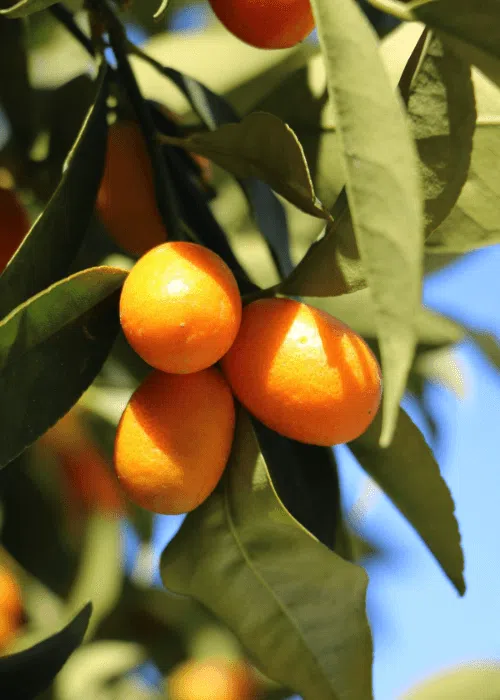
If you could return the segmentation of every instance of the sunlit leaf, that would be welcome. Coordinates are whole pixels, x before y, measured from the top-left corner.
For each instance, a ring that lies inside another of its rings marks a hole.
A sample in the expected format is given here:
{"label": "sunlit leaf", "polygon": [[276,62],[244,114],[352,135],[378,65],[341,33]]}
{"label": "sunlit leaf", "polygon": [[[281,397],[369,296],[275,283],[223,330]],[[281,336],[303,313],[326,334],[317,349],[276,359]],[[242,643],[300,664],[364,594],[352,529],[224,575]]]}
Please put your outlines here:
{"label": "sunlit leaf", "polygon": [[365,611],[366,575],[362,569],[343,560],[311,536],[285,511],[270,484],[269,476],[247,416],[242,412],[238,421],[232,460],[214,494],[200,507],[187,516],[179,532],[163,553],[161,564],[162,578],[167,588],[175,592],[190,595],[207,607],[235,632],[260,669],[272,679],[289,687],[307,700],[317,698],[339,700],[371,698],[371,639]]}
{"label": "sunlit leaf", "polygon": [[10,18],[16,18],[25,17],[48,8],[49,7],[57,2],[57,0],[22,0],[4,9],[0,9],[0,14]]}
{"label": "sunlit leaf", "polygon": [[500,696],[500,664],[489,661],[475,661],[464,664],[435,676],[419,684],[401,697],[400,700],[470,700],[474,698],[485,700],[498,700]]}

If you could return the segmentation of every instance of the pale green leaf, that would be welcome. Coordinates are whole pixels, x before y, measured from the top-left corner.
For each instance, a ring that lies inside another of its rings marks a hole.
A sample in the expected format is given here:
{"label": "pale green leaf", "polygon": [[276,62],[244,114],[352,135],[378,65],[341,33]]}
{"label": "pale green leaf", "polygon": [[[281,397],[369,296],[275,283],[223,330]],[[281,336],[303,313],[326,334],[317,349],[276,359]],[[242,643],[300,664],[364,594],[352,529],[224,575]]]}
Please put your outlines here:
{"label": "pale green leaf", "polygon": [[477,661],[463,664],[453,670],[449,670],[419,684],[399,699],[401,700],[500,700],[500,666],[497,662],[485,661]]}

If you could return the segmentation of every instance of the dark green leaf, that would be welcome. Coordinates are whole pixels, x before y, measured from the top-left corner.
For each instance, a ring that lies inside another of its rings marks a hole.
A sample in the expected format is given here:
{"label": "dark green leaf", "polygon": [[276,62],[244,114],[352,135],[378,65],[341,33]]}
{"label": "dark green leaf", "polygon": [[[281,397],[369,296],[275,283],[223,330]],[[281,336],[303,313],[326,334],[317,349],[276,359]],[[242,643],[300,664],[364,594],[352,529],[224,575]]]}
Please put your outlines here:
{"label": "dark green leaf", "polygon": [[408,110],[420,159],[419,163],[425,203],[425,225],[427,234],[431,233],[448,215],[458,198],[468,174],[476,116],[474,92],[469,65],[435,36],[429,35],[424,55],[411,84],[408,103]]}
{"label": "dark green leaf", "polygon": [[65,275],[80,246],[92,216],[96,197],[103,170],[107,132],[106,114],[107,80],[107,70],[103,67],[95,87],[97,91],[95,101],[83,126],[59,185],[44,211],[34,224],[30,232],[0,277],[0,317],[4,316],[17,306]]}
{"label": "dark green leaf", "polygon": [[162,577],[166,587],[175,592],[190,595],[212,611],[233,630],[262,671],[272,679],[300,693],[305,699],[364,700],[372,697],[371,684],[372,645],[365,607],[367,577],[362,569],[343,560],[306,532],[285,510],[271,486],[265,462],[260,454],[248,415],[240,413],[231,462],[214,494],[200,507],[188,515],[177,535],[164,551],[161,564]]}
{"label": "dark green leaf", "polygon": [[0,103],[9,121],[15,141],[27,152],[36,134],[37,116],[34,100],[34,94],[29,82],[27,59],[25,47],[25,26],[22,21],[8,19],[0,16]]}
{"label": "dark green leaf", "polygon": [[0,697],[10,700],[32,700],[47,688],[59,672],[70,656],[82,643],[91,616],[92,606],[89,602],[69,624],[57,633],[32,647],[21,652],[0,658]]}
{"label": "dark green leaf", "polygon": [[108,354],[119,327],[117,306],[119,290],[126,276],[126,271],[108,267],[99,267],[85,270],[55,284],[16,309],[0,323],[0,420],[3,427],[3,437],[0,449],[0,465],[4,466],[31,444],[69,410],[95,378]]}
{"label": "dark green leaf", "polygon": [[389,448],[380,448],[379,443],[381,421],[378,415],[363,436],[348,444],[351,450],[363,468],[380,486],[416,530],[430,550],[447,576],[461,595],[465,593],[465,584],[463,576],[464,562],[459,530],[454,511],[454,504],[448,488],[440,473],[438,465],[423,436],[404,411],[400,409],[394,438]]}
{"label": "dark green leaf", "polygon": [[328,215],[318,202],[314,192],[310,176],[301,145],[292,130],[278,118],[270,114],[262,112],[253,112],[237,124],[226,124],[211,132],[196,133],[185,139],[169,139],[168,142],[205,156],[223,168],[239,177],[254,177],[264,181],[279,194],[305,212],[320,218],[327,218]]}
{"label": "dark green leaf", "polygon": [[336,111],[336,127],[339,134],[345,168],[347,196],[354,230],[367,282],[372,294],[384,375],[383,428],[380,438],[383,445],[389,445],[395,427],[399,405],[413,357],[415,338],[413,319],[420,305],[423,252],[423,220],[416,154],[401,102],[395,94],[379,53],[377,37],[357,4],[349,0],[311,0],[321,46],[325,60],[328,90]]}
{"label": "dark green leaf", "polygon": [[5,9],[0,9],[0,14],[10,18],[16,18],[25,17],[36,12],[46,9],[57,2],[57,0],[21,0]]}
{"label": "dark green leaf", "polygon": [[253,418],[253,426],[275,490],[283,504],[293,517],[324,544],[331,549],[335,547],[337,523],[340,516],[340,491],[337,471],[332,449],[300,443],[277,434]]}
{"label": "dark green leaf", "polygon": [[440,35],[447,40],[451,47],[462,54],[464,58],[474,64],[496,83],[500,85],[500,24],[498,20],[500,8],[499,0],[437,0],[424,3],[417,0],[408,4],[408,8],[416,19],[439,31]]}

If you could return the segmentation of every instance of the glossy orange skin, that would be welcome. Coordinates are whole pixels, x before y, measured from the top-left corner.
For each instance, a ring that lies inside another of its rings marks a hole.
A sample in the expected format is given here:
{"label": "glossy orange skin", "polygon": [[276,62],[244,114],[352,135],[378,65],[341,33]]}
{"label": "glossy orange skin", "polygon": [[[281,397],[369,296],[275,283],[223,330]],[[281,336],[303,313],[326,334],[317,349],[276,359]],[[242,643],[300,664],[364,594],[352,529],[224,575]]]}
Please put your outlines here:
{"label": "glossy orange skin", "polygon": [[241,319],[241,299],[236,281],[231,271],[220,257],[205,247],[193,243],[179,242],[169,242],[155,248],[141,258],[132,269],[124,283],[120,300],[120,321],[127,340],[137,353],[150,365],[165,372],[178,373],[196,372],[215,364],[227,351],[236,337]]}
{"label": "glossy orange skin", "polygon": [[229,457],[234,434],[235,418],[234,401],[229,387],[218,369],[213,367],[186,376],[153,371],[133,394],[123,414],[117,430],[115,442],[115,469],[123,489],[132,501],[150,511],[165,514],[178,514],[191,511],[203,502],[213,491],[221,477]]}
{"label": "glossy orange skin", "polygon": [[0,651],[2,651],[8,646],[15,636],[21,624],[23,606],[21,589],[13,573],[5,565],[0,565]]}
{"label": "glossy orange skin", "polygon": [[7,264],[17,249],[30,228],[30,221],[24,208],[14,191],[9,189],[0,188],[0,273],[4,270]]}
{"label": "glossy orange skin", "polygon": [[139,126],[134,121],[119,121],[109,127],[105,167],[96,203],[97,210],[108,232],[118,245],[133,256],[139,256],[167,239],[167,233],[157,207],[152,166],[149,157],[146,145]]}
{"label": "glossy orange skin", "polygon": [[212,8],[219,19],[231,33],[246,43],[258,48],[269,49],[280,49],[293,47],[308,36],[314,28],[315,24],[309,0],[209,0]]}
{"label": "glossy orange skin", "polygon": [[170,700],[251,700],[257,696],[255,679],[249,666],[241,661],[232,661],[214,658],[201,661],[191,660],[186,662],[175,669],[168,680],[168,690]]}
{"label": "glossy orange skin", "polygon": [[262,299],[244,307],[241,327],[235,342],[220,364],[234,393],[245,407],[263,423],[284,436],[306,443],[327,446],[351,441],[363,433],[375,417],[381,398],[381,373],[376,359],[363,339],[345,324],[327,313],[291,299]]}

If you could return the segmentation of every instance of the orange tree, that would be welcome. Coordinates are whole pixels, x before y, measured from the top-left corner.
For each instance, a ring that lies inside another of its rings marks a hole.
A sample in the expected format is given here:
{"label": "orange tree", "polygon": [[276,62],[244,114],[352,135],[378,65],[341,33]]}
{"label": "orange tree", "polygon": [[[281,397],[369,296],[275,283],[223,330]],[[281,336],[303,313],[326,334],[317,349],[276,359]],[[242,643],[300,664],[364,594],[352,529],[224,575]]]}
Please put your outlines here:
{"label": "orange tree", "polygon": [[[345,439],[352,455],[413,525],[458,595],[465,593],[464,562],[453,502],[430,446],[399,404],[410,391],[429,420],[422,397],[426,381],[448,382],[454,344],[470,337],[498,367],[498,342],[421,305],[422,278],[476,248],[498,242],[497,128],[487,119],[499,109],[500,7],[498,0],[370,1],[379,13],[397,20],[398,29],[379,37],[354,0],[274,2],[212,1],[217,19],[201,33],[172,37],[154,17],[172,9],[136,1],[89,0],[64,5],[48,0],[0,1],[0,185],[24,205],[33,224],[24,239],[0,200],[0,232],[12,255],[0,277],[1,421],[0,459],[1,565],[19,590],[20,609],[0,661],[0,698],[160,698],[165,689],[144,687],[135,671],[150,660],[178,698],[206,697],[207,684],[221,697],[284,698],[295,692],[310,700],[369,700],[372,696],[372,641],[365,606],[368,577],[359,560],[366,550],[341,510],[337,465],[331,445]],[[190,511],[160,559],[163,587],[152,585],[150,559],[154,512],[174,513]],[[122,524],[138,541],[140,556],[131,575],[123,567]],[[124,26],[131,19],[153,35],[143,50],[128,39]],[[191,256],[155,255],[160,250],[197,250]],[[319,43],[302,41],[315,23]]]}

